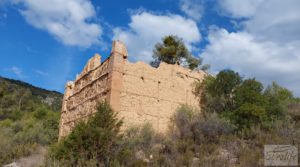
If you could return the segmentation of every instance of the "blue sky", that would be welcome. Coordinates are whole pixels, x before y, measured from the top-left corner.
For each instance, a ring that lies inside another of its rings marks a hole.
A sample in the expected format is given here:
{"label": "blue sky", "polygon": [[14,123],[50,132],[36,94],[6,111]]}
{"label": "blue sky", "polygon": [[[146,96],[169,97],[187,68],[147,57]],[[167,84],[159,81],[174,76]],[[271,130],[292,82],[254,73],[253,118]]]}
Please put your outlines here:
{"label": "blue sky", "polygon": [[43,88],[63,92],[66,81],[74,79],[77,73],[81,71],[88,59],[96,53],[101,54],[104,60],[109,54],[112,40],[119,39],[127,45],[130,61],[144,61],[149,62],[151,58],[153,45],[166,35],[176,35],[182,38],[185,43],[195,56],[203,57],[205,63],[211,64],[211,73],[215,73],[220,70],[229,68],[237,71],[246,77],[255,77],[266,85],[274,81],[290,89],[299,97],[300,93],[300,1],[296,0],[191,0],[129,0],[125,1],[115,0],[106,1],[74,0],[0,0],[0,75],[6,77],[22,80]]}

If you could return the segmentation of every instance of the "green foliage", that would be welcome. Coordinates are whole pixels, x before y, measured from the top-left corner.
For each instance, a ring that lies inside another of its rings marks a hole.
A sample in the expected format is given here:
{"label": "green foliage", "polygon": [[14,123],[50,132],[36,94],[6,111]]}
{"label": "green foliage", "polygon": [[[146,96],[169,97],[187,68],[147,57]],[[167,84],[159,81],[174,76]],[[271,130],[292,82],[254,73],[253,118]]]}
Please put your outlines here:
{"label": "green foliage", "polygon": [[93,117],[89,119],[87,123],[79,122],[75,127],[70,135],[63,139],[56,145],[52,148],[51,152],[51,156],[55,159],[65,162],[68,162],[67,166],[87,166],[86,162],[94,161],[97,165],[103,165],[107,166],[114,161],[117,154],[116,146],[121,137],[119,133],[122,122],[117,119],[116,114],[110,107],[107,103],[100,103],[97,108],[97,111]]}
{"label": "green foliage", "polygon": [[[194,56],[189,55],[188,57],[187,55],[186,61],[188,65],[188,68],[192,70],[195,69],[197,69],[202,63],[202,59],[193,57]],[[201,69],[205,70],[208,70],[208,67],[210,66],[205,66],[205,67]]]}
{"label": "green foliage", "polygon": [[44,110],[46,113],[46,110],[59,111],[61,108],[62,94],[50,91],[47,91],[19,81],[2,78],[0,76],[0,120],[9,119],[16,120],[20,120],[25,112],[33,112],[37,110]]}
{"label": "green foliage", "polygon": [[291,92],[286,89],[281,87],[275,83],[265,89],[265,92],[262,84],[254,79],[247,79],[243,80],[239,74],[231,70],[226,70],[219,72],[216,77],[208,76],[206,77],[203,82],[196,84],[194,92],[200,99],[201,108],[206,112],[213,112],[220,113],[224,117],[228,119],[237,126],[240,131],[246,128],[250,128],[253,126],[261,126],[265,128],[272,128],[272,122],[278,119],[282,119],[287,115],[288,106],[295,101],[296,101]]}
{"label": "green foliage", "polygon": [[[159,66],[160,62],[164,62],[170,64],[186,64],[187,67],[193,70],[194,69],[199,68],[202,62],[202,59],[194,57],[188,50],[182,40],[176,36],[169,35],[171,36],[166,36],[162,39],[164,43],[157,43],[153,51],[153,55],[154,61],[151,62],[151,65],[155,67]],[[210,67],[206,65],[201,69],[206,70]]]}
{"label": "green foliage", "polygon": [[266,98],[262,93],[263,89],[263,85],[259,82],[254,79],[247,79],[242,82],[241,85],[236,88],[234,95],[234,100],[235,106],[236,108],[232,111],[232,115],[231,119],[240,129],[245,128],[249,128],[254,125],[264,124],[266,122],[267,118],[267,113],[266,108],[268,104],[267,105],[268,102]]}
{"label": "green foliage", "polygon": [[[16,80],[0,77],[0,98],[2,97],[1,96],[13,94],[19,100],[21,100],[17,102],[27,101],[31,101],[33,97],[37,100],[42,102],[45,103],[51,107],[51,109],[57,111],[61,109],[61,103],[63,95],[60,93],[55,91],[51,91],[36,87],[27,83],[17,80]],[[27,107],[27,105],[23,105],[21,106]],[[16,104],[18,103],[14,103],[12,104]]]}
{"label": "green foliage", "polygon": [[[262,166],[261,159],[263,146],[266,144],[300,144],[300,131],[296,127],[295,122],[289,118],[282,120],[278,120],[273,123],[273,128],[267,131],[263,128],[257,126],[244,129],[238,133],[234,131],[237,127],[232,124],[229,120],[216,113],[201,112],[187,105],[180,106],[172,118],[169,131],[166,135],[162,135],[155,133],[150,123],[143,126],[129,128],[117,137],[112,137],[111,144],[105,140],[98,148],[93,148],[94,144],[104,140],[100,136],[106,136],[104,132],[90,130],[99,127],[115,127],[110,126],[106,123],[99,123],[100,118],[96,119],[99,115],[92,118],[86,123],[79,123],[69,137],[52,148],[51,156],[65,157],[61,159],[51,159],[45,166],[147,166],[151,167],[162,166],[205,166],[209,167],[218,166]],[[252,104],[242,106],[236,115],[239,114],[238,118],[254,117],[249,119],[253,121],[260,118],[260,108]],[[96,155],[102,155],[105,153],[104,160]],[[100,138],[94,136],[94,132],[98,132]],[[107,118],[101,121],[110,122]],[[5,122],[5,124],[10,124],[10,122]],[[253,122],[248,123],[253,125]],[[99,157],[101,160],[96,159]]]}
{"label": "green foliage", "polygon": [[246,103],[262,106],[266,105],[267,101],[265,97],[264,97],[262,93],[263,89],[263,85],[259,82],[254,79],[247,79],[242,82],[241,85],[236,88],[234,95],[234,100],[237,106],[240,106]]}
{"label": "green foliage", "polygon": [[38,108],[34,113],[34,117],[38,119],[40,119],[45,118],[45,117],[47,114],[47,109],[43,108]]}
{"label": "green foliage", "polygon": [[214,82],[212,82],[212,88],[209,89],[213,92],[210,93],[214,96],[224,96],[227,98],[231,98],[235,88],[242,82],[242,78],[239,75],[239,74],[231,70],[224,70],[220,72],[219,72],[216,77]]}
{"label": "green foliage", "polygon": [[241,84],[242,80],[242,79],[239,75],[239,74],[231,70],[225,70],[223,71],[222,71],[215,77],[209,75],[205,77],[204,81],[195,84],[194,94],[200,98],[201,100],[200,104],[203,109],[208,112],[226,112],[235,109],[234,96],[237,87]]}
{"label": "green foliage", "polygon": [[[38,119],[33,116],[33,113],[28,113],[24,115],[21,119],[17,121],[13,121],[9,119],[7,119],[0,121],[0,139],[1,137],[0,144],[1,149],[0,164],[2,165],[7,163],[11,163],[14,160],[20,157],[28,155],[35,151],[38,145],[46,146],[57,141],[58,128],[59,112],[47,111],[45,118],[42,119]],[[47,123],[51,121],[51,124]]]}
{"label": "green foliage", "polygon": [[153,52],[154,54],[155,61],[159,61],[157,63],[161,62],[161,61],[165,62],[169,64],[174,64],[179,63],[183,60],[180,59],[186,58],[191,55],[187,49],[184,44],[182,40],[175,36],[167,36],[163,38],[163,43],[157,43]]}
{"label": "green foliage", "polygon": [[241,105],[239,108],[234,111],[233,112],[231,119],[240,129],[245,128],[249,128],[252,126],[258,125],[264,122],[266,116],[266,112],[265,108],[252,104],[244,103],[246,104]]}
{"label": "green foliage", "polygon": [[291,92],[285,88],[281,87],[277,84],[274,82],[273,81],[272,85],[268,86],[265,91],[264,94],[268,100],[269,102],[268,109],[268,114],[273,116],[274,119],[284,116],[288,111],[288,106],[297,101],[293,96],[292,92]]}
{"label": "green foliage", "polygon": [[59,118],[60,114],[58,110],[54,110],[57,106],[61,106],[60,101],[56,104],[53,103],[50,105],[44,102],[42,97],[47,98],[55,97],[61,100],[62,98],[61,94],[39,89],[28,84],[18,81],[6,79],[0,77],[0,149],[0,166],[9,163],[23,156],[26,156],[34,152],[40,146],[46,146],[57,141]]}
{"label": "green foliage", "polygon": [[[244,104],[232,115],[236,116],[234,126],[230,121],[225,118],[221,118],[222,114],[201,112],[203,113],[201,114],[191,108],[184,106],[180,108],[174,116],[177,121],[173,121],[175,128],[170,129],[171,136],[165,136],[172,138],[167,142],[163,141],[165,149],[161,150],[164,158],[163,165],[161,166],[167,166],[166,162],[173,161],[179,166],[193,166],[193,164],[196,166],[236,166],[240,165],[245,166],[262,166],[261,158],[263,158],[262,151],[265,144],[294,144],[296,145],[300,143],[300,131],[293,120],[285,116],[282,120],[275,120],[272,124],[272,128],[267,130],[255,125],[260,123],[260,119],[264,119],[266,112],[263,107],[260,107],[254,104]],[[257,86],[249,86],[258,93],[262,91],[260,84],[249,84]],[[235,128],[241,128],[238,134],[234,132]],[[242,127],[236,126],[241,122]],[[180,135],[182,134],[189,134],[187,135]]]}
{"label": "green foliage", "polygon": [[287,89],[282,87],[277,84],[278,83],[273,82],[272,85],[268,86],[265,91],[265,95],[274,97],[278,98],[281,102],[286,102],[290,100],[294,99],[292,92]]}

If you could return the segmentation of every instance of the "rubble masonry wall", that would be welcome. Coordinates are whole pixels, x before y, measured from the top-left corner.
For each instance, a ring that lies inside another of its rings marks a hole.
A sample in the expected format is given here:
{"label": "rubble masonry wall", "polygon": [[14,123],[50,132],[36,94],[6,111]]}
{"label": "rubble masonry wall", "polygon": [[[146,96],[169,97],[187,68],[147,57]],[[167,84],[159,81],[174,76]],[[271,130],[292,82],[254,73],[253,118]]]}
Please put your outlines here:
{"label": "rubble masonry wall", "polygon": [[114,41],[110,57],[101,63],[101,56],[97,54],[88,61],[81,74],[77,76],[74,82],[68,82],[66,85],[61,114],[59,134],[60,138],[69,134],[76,123],[81,120],[85,120],[95,112],[97,103],[100,101],[106,100],[124,121],[123,128],[150,123],[156,131],[163,133],[167,131],[171,117],[180,104],[188,104],[195,107],[199,107],[199,101],[192,92],[194,82],[202,80],[206,74],[202,71],[192,71],[177,65],[170,65],[162,62],[158,68],[154,68],[149,65],[142,62],[130,63],[127,59],[127,51],[124,45],[118,41]]}

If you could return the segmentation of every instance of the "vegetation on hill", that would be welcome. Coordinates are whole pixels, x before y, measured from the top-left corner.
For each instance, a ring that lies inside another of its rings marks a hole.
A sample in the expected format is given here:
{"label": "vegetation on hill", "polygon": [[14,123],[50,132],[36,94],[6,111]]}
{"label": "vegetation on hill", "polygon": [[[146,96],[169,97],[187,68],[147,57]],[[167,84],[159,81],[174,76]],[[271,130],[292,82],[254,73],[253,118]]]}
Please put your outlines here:
{"label": "vegetation on hill", "polygon": [[215,112],[226,118],[236,125],[239,130],[248,129],[252,127],[253,125],[262,127],[266,129],[272,128],[274,121],[284,119],[290,116],[288,111],[294,106],[298,104],[299,99],[295,98],[289,90],[280,86],[274,82],[265,89],[261,83],[253,78],[251,79],[244,79],[237,73],[231,70],[223,70],[215,77],[207,76],[203,82],[196,85],[195,92],[202,100],[201,106],[204,111],[210,113]]}
{"label": "vegetation on hill", "polygon": [[[193,70],[193,69],[200,68],[200,67],[202,63],[202,59],[194,57],[191,53],[187,48],[184,43],[179,37],[171,35],[167,36],[165,36],[162,40],[164,41],[161,43],[157,43],[153,51],[153,56],[154,60],[151,63],[152,66],[157,67],[159,66],[160,62],[164,62],[170,64],[181,64]],[[203,65],[201,68],[202,70],[206,70],[210,67],[207,65]]]}
{"label": "vegetation on hill", "polygon": [[[0,76],[0,80],[1,90],[5,88],[7,88],[9,89],[5,91],[9,94],[12,93],[12,94],[20,89],[20,90],[24,90],[31,91],[29,92],[33,95],[31,96],[37,98],[42,102],[47,104],[54,110],[60,110],[61,108],[61,103],[63,95],[63,94],[56,91],[51,91],[41,88],[37,87],[22,81],[6,78]],[[0,93],[0,97],[2,97],[1,95]]]}
{"label": "vegetation on hill", "polygon": [[[207,75],[204,80],[194,85],[194,94],[199,97],[199,110],[183,104],[172,117],[168,134],[157,134],[149,124],[137,127],[130,127],[121,132],[122,120],[118,120],[116,114],[106,102],[100,103],[95,114],[85,122],[77,123],[70,135],[57,142],[62,95],[58,92],[45,90],[20,81],[0,77],[0,166],[36,152],[42,148],[50,146],[45,161],[45,166],[153,166],[203,166],[207,167],[220,166],[263,166],[263,149],[265,144],[285,144],[300,145],[300,99],[293,96],[292,92],[274,82],[266,88],[254,78],[242,78],[238,72],[230,70],[223,70],[215,76]],[[180,64],[193,70],[198,69],[207,70],[210,66],[202,65],[202,60],[193,56],[181,39],[175,36],[167,36],[162,39],[162,43],[157,43],[153,51],[154,61],[150,64],[157,68],[162,61],[169,64]]]}
{"label": "vegetation on hill", "polygon": [[39,147],[48,145],[57,141],[60,109],[62,98],[62,94],[57,92],[49,91],[35,87],[29,84],[19,81],[3,78],[1,76],[0,81],[0,153],[0,167],[4,164],[10,163],[20,157],[29,155]]}
{"label": "vegetation on hill", "polygon": [[229,70],[223,70],[215,77],[207,76],[203,82],[195,84],[195,94],[201,98],[201,111],[184,105],[179,108],[172,118],[169,132],[165,135],[157,134],[149,124],[137,127],[132,127],[123,132],[119,132],[121,121],[116,120],[116,116],[106,103],[102,103],[98,108],[98,113],[87,122],[77,124],[73,132],[63,140],[52,146],[45,166],[203,166],[207,167],[220,166],[263,166],[263,149],[265,144],[291,144],[300,145],[299,99],[294,97],[290,91],[274,83],[265,89],[259,81],[252,79],[244,79],[236,72]]}

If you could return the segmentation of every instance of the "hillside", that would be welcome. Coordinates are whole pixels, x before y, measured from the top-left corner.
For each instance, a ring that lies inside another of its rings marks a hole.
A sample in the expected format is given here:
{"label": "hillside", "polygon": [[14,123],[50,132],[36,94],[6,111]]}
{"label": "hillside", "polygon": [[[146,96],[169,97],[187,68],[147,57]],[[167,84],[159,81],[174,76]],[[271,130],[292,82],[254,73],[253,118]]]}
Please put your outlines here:
{"label": "hillside", "polygon": [[58,128],[61,104],[63,94],[53,91],[46,90],[21,81],[0,77],[0,149],[0,166],[11,162],[25,156],[29,156],[44,147],[56,141],[57,141]]}
{"label": "hillside", "polygon": [[[220,166],[224,167],[241,166],[253,167],[264,166],[265,150],[265,145],[291,145],[300,146],[300,123],[299,119],[300,107],[299,98],[294,97],[292,92],[274,82],[270,85],[266,86],[254,78],[244,78],[237,72],[230,70],[222,70],[216,76],[206,75],[202,82],[195,82],[194,93],[198,98],[201,110],[190,105],[183,105],[176,109],[171,116],[167,133],[163,134],[156,130],[155,126],[161,127],[158,122],[154,123],[145,121],[135,126],[126,126],[126,119],[119,120],[116,114],[120,114],[122,112],[114,112],[109,103],[99,103],[95,114],[86,121],[76,124],[69,134],[50,148],[45,166],[144,166],[154,167],[161,166],[200,166],[211,167]],[[134,108],[142,115],[143,107]],[[282,151],[276,147],[276,150],[269,150],[275,153]],[[290,158],[287,162],[296,162],[295,158]],[[157,112],[154,104],[150,109]],[[167,110],[158,110],[166,115]],[[295,153],[289,157],[297,157]],[[77,112],[70,112],[71,116]],[[137,118],[131,117],[135,122]],[[133,99],[127,103],[133,103]],[[161,107],[167,107],[164,103]],[[273,157],[283,156],[279,154]],[[166,86],[167,89],[173,89]],[[143,97],[139,99],[147,99]]]}
{"label": "hillside", "polygon": [[[56,110],[60,110],[61,106],[61,102],[62,100],[63,94],[56,91],[51,91],[41,88],[37,87],[25,82],[18,80],[11,79],[2,77],[0,75],[0,97],[1,99],[4,92],[11,94],[18,94],[17,92],[21,93],[23,92],[30,91],[32,97],[40,99],[43,102],[47,104],[52,107],[52,109]],[[5,89],[6,87],[6,91]]]}

